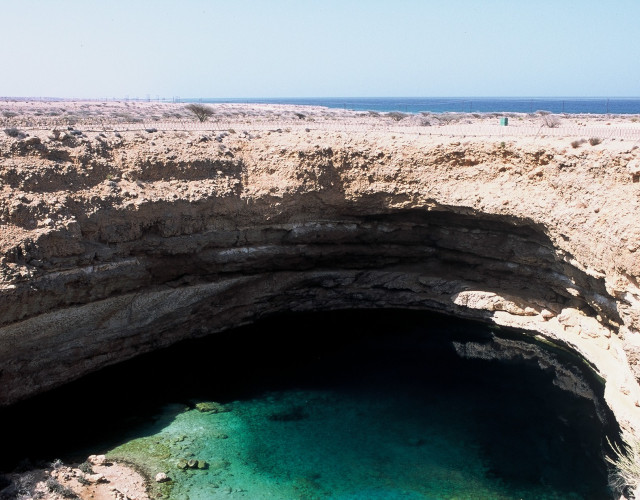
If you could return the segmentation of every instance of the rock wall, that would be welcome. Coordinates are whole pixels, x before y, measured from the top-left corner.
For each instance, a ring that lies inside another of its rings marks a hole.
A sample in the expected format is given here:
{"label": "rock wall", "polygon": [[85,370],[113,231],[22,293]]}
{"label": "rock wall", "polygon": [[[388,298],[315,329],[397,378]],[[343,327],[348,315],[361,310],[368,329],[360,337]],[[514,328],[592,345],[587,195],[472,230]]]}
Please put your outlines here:
{"label": "rock wall", "polygon": [[516,142],[467,141],[408,134],[397,138],[381,132],[294,132],[274,131],[255,136],[248,133],[192,135],[175,132],[154,133],[37,135],[0,141],[0,404],[9,404],[106,366],[182,339],[206,335],[253,321],[277,311],[399,307],[431,310],[517,328],[578,353],[606,383],[605,398],[622,427],[640,432],[640,289],[638,185],[628,168],[640,155],[629,145],[611,142],[575,150],[567,144],[522,139]]}

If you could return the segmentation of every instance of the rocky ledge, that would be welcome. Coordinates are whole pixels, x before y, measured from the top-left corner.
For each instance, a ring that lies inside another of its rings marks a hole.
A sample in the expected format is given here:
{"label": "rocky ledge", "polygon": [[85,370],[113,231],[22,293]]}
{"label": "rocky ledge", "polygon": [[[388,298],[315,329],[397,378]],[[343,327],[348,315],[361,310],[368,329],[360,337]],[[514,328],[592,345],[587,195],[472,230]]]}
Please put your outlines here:
{"label": "rocky ledge", "polygon": [[636,182],[640,151],[630,142],[607,140],[595,145],[571,145],[571,138],[472,139],[370,130],[343,132],[307,126],[290,130],[181,132],[150,129],[138,131],[35,130],[0,138],[0,404],[7,405],[109,365],[184,339],[207,335],[283,311],[400,307],[435,311],[518,328],[579,354],[606,383],[605,398],[622,427],[640,435],[640,259],[640,184]]}

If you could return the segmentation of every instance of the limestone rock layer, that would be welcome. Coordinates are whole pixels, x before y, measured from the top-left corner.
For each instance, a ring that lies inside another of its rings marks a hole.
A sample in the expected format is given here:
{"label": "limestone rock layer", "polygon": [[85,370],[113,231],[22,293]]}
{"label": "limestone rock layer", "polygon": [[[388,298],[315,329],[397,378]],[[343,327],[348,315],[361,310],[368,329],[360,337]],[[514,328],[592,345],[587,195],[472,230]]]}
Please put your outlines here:
{"label": "limestone rock layer", "polygon": [[605,399],[623,427],[640,430],[640,338],[639,185],[627,166],[640,157],[633,145],[609,142],[579,149],[538,139],[498,142],[375,132],[299,131],[191,135],[178,132],[68,135],[61,139],[38,132],[26,138],[2,138],[0,151],[0,404],[7,405],[114,363],[187,338],[202,336],[254,321],[274,312],[362,308],[406,308],[431,310],[521,329],[578,353],[606,383]]}

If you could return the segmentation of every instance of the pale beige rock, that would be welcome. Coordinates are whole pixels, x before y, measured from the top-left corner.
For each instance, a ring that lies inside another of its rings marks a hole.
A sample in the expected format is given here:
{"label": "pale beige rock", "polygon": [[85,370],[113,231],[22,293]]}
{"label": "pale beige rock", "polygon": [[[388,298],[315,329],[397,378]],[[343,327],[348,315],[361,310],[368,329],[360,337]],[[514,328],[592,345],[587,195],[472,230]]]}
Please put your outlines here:
{"label": "pale beige rock", "polygon": [[155,481],[159,483],[166,482],[170,480],[166,473],[162,472],[155,474]]}
{"label": "pale beige rock", "polygon": [[89,474],[84,477],[91,483],[95,484],[100,483],[104,483],[108,482],[108,481],[104,475],[105,474],[98,473],[94,474]]}
{"label": "pale beige rock", "polygon": [[87,462],[88,462],[93,465],[104,465],[106,462],[106,456],[104,455],[91,455],[87,458]]}

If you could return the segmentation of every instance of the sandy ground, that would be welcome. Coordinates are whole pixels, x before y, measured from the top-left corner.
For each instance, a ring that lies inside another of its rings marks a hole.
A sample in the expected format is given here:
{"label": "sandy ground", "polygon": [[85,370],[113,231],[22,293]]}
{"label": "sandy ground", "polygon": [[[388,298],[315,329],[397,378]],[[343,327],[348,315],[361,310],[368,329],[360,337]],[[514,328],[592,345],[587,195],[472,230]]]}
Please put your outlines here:
{"label": "sandy ground", "polygon": [[[73,127],[85,131],[133,131],[146,129],[196,131],[237,129],[251,131],[260,131],[280,128],[345,132],[375,130],[392,133],[460,137],[485,137],[549,139],[566,142],[566,138],[587,141],[593,138],[604,140],[640,141],[640,115],[550,114],[544,111],[529,113],[434,113],[426,112],[414,114],[398,112],[383,113],[337,109],[314,106],[303,106],[268,104],[205,104],[214,113],[204,122],[199,122],[184,103],[173,103],[129,101],[64,101],[54,102],[32,101],[0,101],[0,127],[31,130]],[[507,127],[500,124],[504,117],[509,121]]]}

